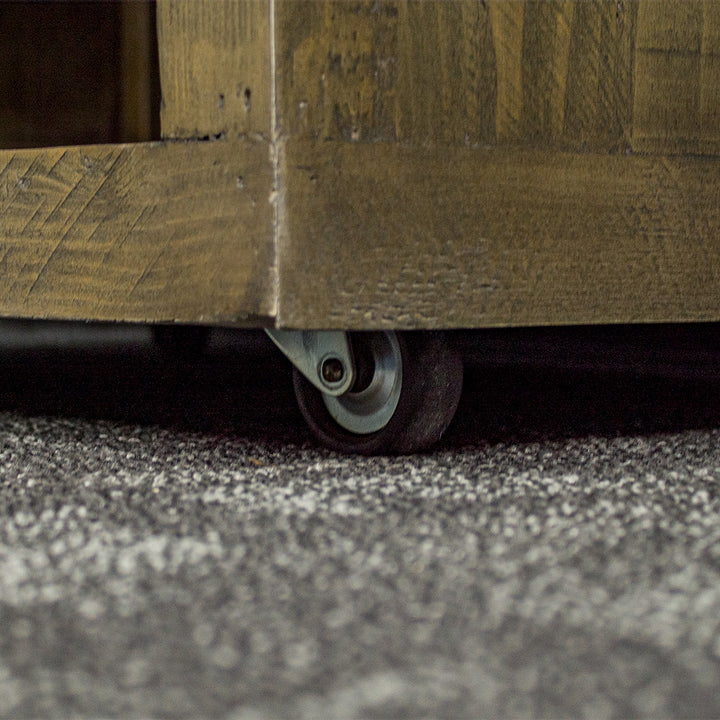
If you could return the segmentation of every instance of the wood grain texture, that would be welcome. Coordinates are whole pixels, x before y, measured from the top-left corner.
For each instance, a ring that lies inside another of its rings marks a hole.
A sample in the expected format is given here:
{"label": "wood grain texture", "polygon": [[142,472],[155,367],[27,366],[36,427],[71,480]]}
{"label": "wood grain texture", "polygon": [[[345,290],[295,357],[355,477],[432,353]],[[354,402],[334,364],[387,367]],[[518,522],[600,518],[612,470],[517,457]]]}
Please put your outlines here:
{"label": "wood grain texture", "polygon": [[266,144],[218,142],[74,147],[0,152],[0,312],[3,316],[142,321],[177,321],[239,324],[260,322],[274,310],[272,223],[270,196],[272,181]]}
{"label": "wood grain texture", "polygon": [[673,0],[659,3],[646,0],[640,3],[636,44],[633,145],[636,150],[648,152],[684,152],[716,154],[720,151],[720,94],[718,90],[720,79],[720,3],[695,0]]}
{"label": "wood grain texture", "polygon": [[421,0],[205,0],[159,0],[158,19],[163,97],[162,124],[165,137],[197,138],[257,133],[272,138],[271,117],[277,117],[282,136],[359,142],[399,142],[423,145],[517,144],[568,150],[717,153],[719,145],[720,4],[713,0],[524,0]]}
{"label": "wood grain texture", "polygon": [[[664,156],[677,151],[716,154],[715,138],[719,130],[717,46],[720,38],[720,2],[636,0],[571,2],[440,1],[289,0],[277,3],[278,111],[284,134],[285,237],[279,245],[279,323],[299,327],[453,327],[720,319],[720,160]],[[654,153],[655,157],[632,156],[635,151]]]}
{"label": "wood grain texture", "polygon": [[573,3],[556,0],[522,2],[463,0],[429,2],[410,0],[377,3],[360,0],[281,0],[277,6],[278,96],[284,128],[289,135],[317,139],[343,139],[347,141],[398,141],[416,144],[489,144],[512,142],[553,147],[612,151],[625,148],[630,140],[632,109],[633,49],[638,3],[609,1]]}
{"label": "wood grain texture", "polygon": [[292,327],[369,328],[421,328],[592,323],[720,320],[720,160],[705,158],[672,158],[556,152],[511,148],[421,148],[384,144],[312,143],[299,141],[288,143],[288,243],[280,257],[279,324]]}
{"label": "wood grain texture", "polygon": [[159,0],[157,8],[160,65],[163,105],[161,113],[162,135],[167,138],[195,138],[260,134],[270,138],[271,98],[271,37],[269,17],[269,0]]}
{"label": "wood grain texture", "polygon": [[720,151],[720,3],[695,0],[589,0],[585,2],[478,0],[159,0],[158,12],[164,136],[193,142],[119,147],[71,148],[0,154],[0,261],[5,282],[0,308],[4,315],[244,324],[275,322],[280,326],[311,328],[424,328],[585,323],[720,320],[720,159],[688,155]]}

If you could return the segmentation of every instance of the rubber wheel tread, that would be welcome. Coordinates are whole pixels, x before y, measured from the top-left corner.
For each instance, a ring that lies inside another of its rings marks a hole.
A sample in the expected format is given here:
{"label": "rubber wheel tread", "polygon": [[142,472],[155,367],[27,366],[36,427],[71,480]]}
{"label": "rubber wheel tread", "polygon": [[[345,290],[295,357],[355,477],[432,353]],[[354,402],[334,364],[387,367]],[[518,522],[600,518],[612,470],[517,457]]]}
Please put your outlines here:
{"label": "rubber wheel tread", "polygon": [[[300,409],[312,431],[323,444],[339,452],[369,455],[386,454],[406,454],[426,449],[438,441],[452,420],[458,405],[462,388],[462,361],[458,353],[449,343],[444,332],[413,331],[396,333],[402,360],[402,388],[398,405],[389,422],[382,429],[367,435],[358,435],[345,430],[329,415],[320,392],[298,371],[294,370],[294,387]],[[354,342],[362,342],[362,332],[353,337]]]}

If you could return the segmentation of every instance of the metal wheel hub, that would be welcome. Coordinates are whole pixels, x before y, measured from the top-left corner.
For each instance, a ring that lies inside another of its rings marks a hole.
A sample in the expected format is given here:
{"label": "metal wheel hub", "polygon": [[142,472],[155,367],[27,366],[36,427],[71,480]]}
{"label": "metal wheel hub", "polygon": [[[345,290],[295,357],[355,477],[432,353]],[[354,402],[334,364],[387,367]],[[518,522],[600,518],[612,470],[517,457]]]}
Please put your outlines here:
{"label": "metal wheel hub", "polygon": [[324,394],[341,395],[351,387],[356,379],[346,331],[309,331],[266,329],[266,333],[302,374]]}
{"label": "metal wheel hub", "polygon": [[[342,395],[334,396],[323,394],[323,400],[330,414],[340,426],[352,433],[363,435],[373,433],[385,427],[395,412],[400,398],[402,386],[402,355],[396,335],[392,332],[374,332],[355,336],[354,343],[363,343],[362,354],[373,365],[365,370],[367,379],[359,388],[352,387]],[[357,362],[360,353],[356,353]]]}

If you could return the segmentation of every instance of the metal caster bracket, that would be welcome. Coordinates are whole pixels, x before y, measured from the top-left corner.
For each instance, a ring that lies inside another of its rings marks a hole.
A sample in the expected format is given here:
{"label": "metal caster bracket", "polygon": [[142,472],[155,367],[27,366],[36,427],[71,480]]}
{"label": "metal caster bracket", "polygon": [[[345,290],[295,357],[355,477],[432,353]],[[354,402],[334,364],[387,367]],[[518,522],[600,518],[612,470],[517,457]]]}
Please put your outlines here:
{"label": "metal caster bracket", "polygon": [[339,396],[345,393],[352,387],[355,377],[355,371],[346,331],[313,331],[266,329],[266,333],[293,364],[313,385],[326,395]]}

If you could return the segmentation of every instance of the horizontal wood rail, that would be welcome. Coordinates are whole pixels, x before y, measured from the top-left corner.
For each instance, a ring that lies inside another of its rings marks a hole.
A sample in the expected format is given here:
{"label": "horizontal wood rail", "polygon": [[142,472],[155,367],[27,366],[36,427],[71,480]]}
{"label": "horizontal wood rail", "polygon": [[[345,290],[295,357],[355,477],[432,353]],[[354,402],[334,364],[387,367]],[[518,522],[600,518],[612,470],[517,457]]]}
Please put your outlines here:
{"label": "horizontal wood rail", "polygon": [[0,152],[0,312],[7,316],[68,318],[323,328],[418,328],[579,323],[720,320],[720,158],[608,155],[508,148],[421,148],[390,144],[290,141],[282,149],[280,190],[276,189],[274,154],[266,141],[199,141],[132,145],[75,147]]}
{"label": "horizontal wood rail", "polygon": [[720,320],[720,158],[606,155],[506,148],[411,148],[398,145],[290,142],[287,147],[287,242],[279,256],[280,288],[278,312],[281,324],[300,327],[405,328]]}
{"label": "horizontal wood rail", "polygon": [[0,151],[0,315],[15,316],[321,328],[425,328],[720,320],[720,3],[684,0],[612,2],[390,1],[379,4],[334,0],[159,0],[157,17],[162,94],[162,133],[170,143]]}
{"label": "horizontal wood rail", "polygon": [[274,315],[274,261],[272,239],[271,177],[267,144],[215,142],[94,146],[0,151],[0,311],[4,316],[133,321],[177,321],[238,324],[261,322],[263,317]]}

